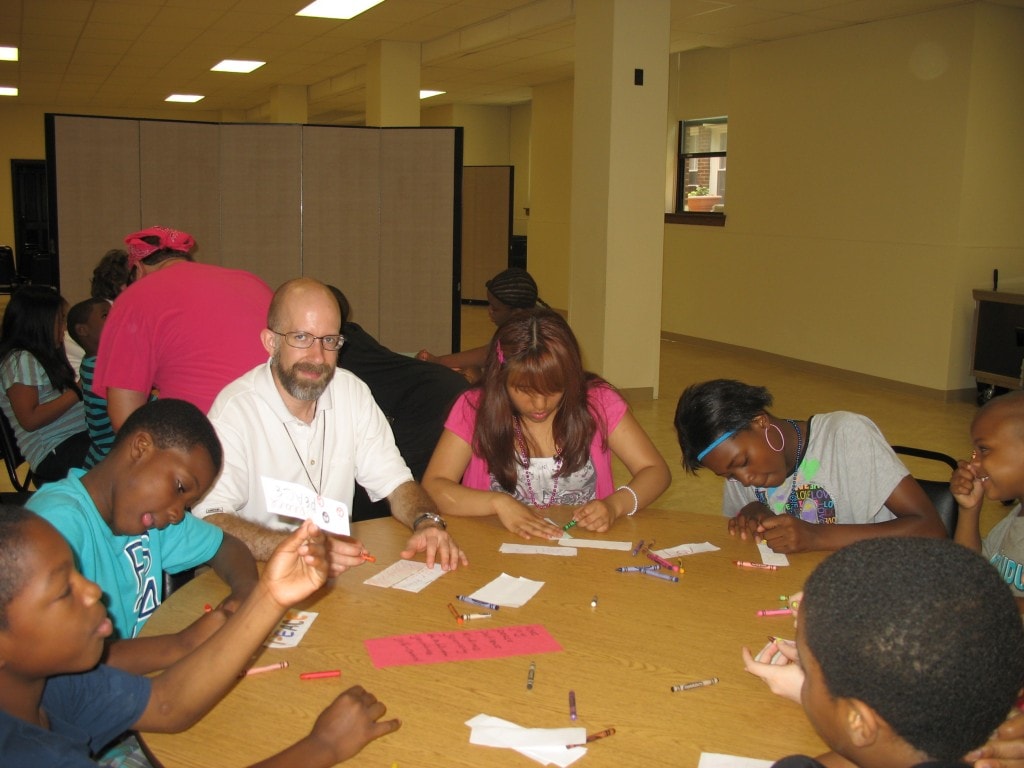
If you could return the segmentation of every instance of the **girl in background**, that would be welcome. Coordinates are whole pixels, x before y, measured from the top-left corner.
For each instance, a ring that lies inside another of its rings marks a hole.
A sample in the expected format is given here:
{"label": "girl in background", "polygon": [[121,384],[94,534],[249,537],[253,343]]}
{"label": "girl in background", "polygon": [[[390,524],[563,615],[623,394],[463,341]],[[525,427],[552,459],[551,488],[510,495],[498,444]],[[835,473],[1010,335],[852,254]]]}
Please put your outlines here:
{"label": "girl in background", "polygon": [[82,466],[89,444],[80,389],[64,351],[63,343],[66,327],[67,302],[51,288],[40,286],[24,286],[13,295],[5,311],[0,329],[0,386],[5,396],[0,397],[0,405],[14,432],[18,446],[32,470],[37,485],[64,478],[69,468]]}
{"label": "girl in background", "polygon": [[726,479],[723,507],[731,534],[766,541],[772,550],[783,553],[819,550],[834,550],[860,539],[885,536],[946,536],[945,529],[931,501],[897,457],[875,424],[862,415],[842,411],[815,415],[803,420],[778,418],[767,410],[773,401],[768,389],[731,380],[719,379],[689,386],[683,393],[676,409],[675,424],[686,470],[694,474],[701,466]]}
{"label": "girl in background", "polygon": [[[620,516],[631,515],[652,503],[669,486],[670,474],[665,462],[622,398],[606,381],[584,371],[578,343],[564,318],[549,309],[519,311],[499,327],[489,347],[481,381],[456,401],[421,483],[444,514],[454,516],[498,516],[507,529],[523,537],[561,538],[562,530],[544,519],[544,510],[555,505],[572,508],[572,520],[582,528],[605,533]],[[614,487],[611,458],[617,456],[632,476],[627,484]]]}

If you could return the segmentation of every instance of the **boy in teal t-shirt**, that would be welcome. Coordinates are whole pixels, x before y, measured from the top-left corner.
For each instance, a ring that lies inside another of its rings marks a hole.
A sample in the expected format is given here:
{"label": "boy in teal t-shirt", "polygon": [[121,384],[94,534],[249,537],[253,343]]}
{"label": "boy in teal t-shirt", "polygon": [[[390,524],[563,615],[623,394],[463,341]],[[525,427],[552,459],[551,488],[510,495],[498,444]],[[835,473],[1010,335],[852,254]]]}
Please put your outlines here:
{"label": "boy in teal t-shirt", "polygon": [[[26,506],[53,524],[62,534],[73,550],[77,566],[84,576],[100,585],[114,626],[115,641],[109,646],[108,664],[142,674],[166,667],[198,645],[222,625],[229,610],[248,594],[258,577],[255,562],[245,545],[219,528],[193,517],[187,510],[207,492],[221,465],[223,452],[211,424],[195,406],[180,400],[156,400],[135,411],[123,425],[108,456],[88,472],[74,470],[64,480],[49,484],[32,496]],[[178,634],[137,639],[138,632],[162,600],[163,572],[175,573],[208,563],[233,590],[222,610],[209,612]]]}

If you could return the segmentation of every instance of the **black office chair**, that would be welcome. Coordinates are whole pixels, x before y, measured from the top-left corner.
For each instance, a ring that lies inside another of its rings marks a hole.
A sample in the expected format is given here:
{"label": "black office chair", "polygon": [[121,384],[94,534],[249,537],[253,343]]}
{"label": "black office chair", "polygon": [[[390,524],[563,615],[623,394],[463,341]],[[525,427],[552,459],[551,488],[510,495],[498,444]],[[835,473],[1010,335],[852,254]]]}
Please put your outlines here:
{"label": "black office chair", "polygon": [[[949,479],[937,480],[927,480],[914,476],[935,507],[950,537],[954,535],[958,514],[958,505],[949,488]],[[953,470],[957,468],[958,464],[956,460],[947,454],[929,450],[897,445],[891,446],[895,453],[943,463]]]}
{"label": "black office chair", "polygon": [[14,432],[5,414],[0,410],[0,449],[11,483],[19,494],[29,494],[35,479],[30,467],[23,481],[18,477],[17,469],[26,462],[17,444]]}

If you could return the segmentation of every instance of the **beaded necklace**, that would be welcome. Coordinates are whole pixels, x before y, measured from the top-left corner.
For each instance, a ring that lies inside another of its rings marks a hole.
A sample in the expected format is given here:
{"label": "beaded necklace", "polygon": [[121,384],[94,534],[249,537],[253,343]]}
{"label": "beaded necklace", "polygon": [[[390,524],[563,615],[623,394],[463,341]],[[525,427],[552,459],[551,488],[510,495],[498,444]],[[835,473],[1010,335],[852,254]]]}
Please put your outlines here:
{"label": "beaded necklace", "polygon": [[785,507],[788,514],[794,515],[798,515],[799,509],[799,504],[796,494],[796,487],[798,472],[802,456],[803,446],[803,440],[801,431],[796,420],[789,419],[785,420],[792,426],[797,436],[797,446],[793,478],[788,499]]}
{"label": "beaded necklace", "polygon": [[529,504],[533,507],[539,509],[546,509],[554,505],[557,493],[558,483],[563,461],[561,453],[557,446],[554,458],[553,480],[550,500],[546,503],[542,503],[537,500],[533,489],[530,468],[530,458],[525,441],[523,437],[518,416],[513,416],[513,425],[518,459],[524,470],[524,476]]}

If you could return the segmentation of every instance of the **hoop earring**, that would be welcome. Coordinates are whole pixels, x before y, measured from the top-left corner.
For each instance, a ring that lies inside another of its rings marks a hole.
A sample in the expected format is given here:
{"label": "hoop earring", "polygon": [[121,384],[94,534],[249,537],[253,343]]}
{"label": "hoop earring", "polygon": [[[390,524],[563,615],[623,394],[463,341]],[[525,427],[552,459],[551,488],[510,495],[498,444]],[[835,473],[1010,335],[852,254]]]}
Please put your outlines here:
{"label": "hoop earring", "polygon": [[[777,453],[782,452],[785,447],[785,437],[778,425],[771,423],[764,431],[764,435],[766,442],[770,449]],[[769,437],[769,429],[774,429],[778,434],[782,444],[778,447],[772,444]]]}

